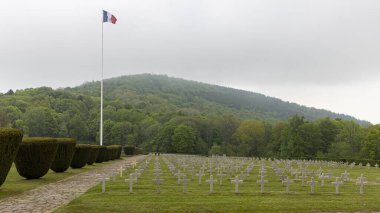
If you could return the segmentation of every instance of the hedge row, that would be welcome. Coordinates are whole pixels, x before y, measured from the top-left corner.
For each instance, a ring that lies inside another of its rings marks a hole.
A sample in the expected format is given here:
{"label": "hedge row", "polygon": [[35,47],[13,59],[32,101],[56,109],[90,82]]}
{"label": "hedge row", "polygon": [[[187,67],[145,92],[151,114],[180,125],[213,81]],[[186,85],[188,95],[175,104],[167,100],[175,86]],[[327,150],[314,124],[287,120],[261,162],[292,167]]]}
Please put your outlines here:
{"label": "hedge row", "polygon": [[97,158],[95,162],[97,163],[101,163],[106,161],[107,153],[107,147],[103,146],[101,146],[99,150],[99,152]]}
{"label": "hedge row", "polygon": [[107,156],[108,160],[110,160],[119,159],[121,154],[121,149],[123,148],[119,145],[109,145],[111,146],[107,146]]}
{"label": "hedge row", "polygon": [[53,162],[58,148],[58,144],[56,139],[52,138],[24,138],[19,148],[15,161],[16,168],[20,176],[24,177],[28,179],[34,179],[39,178],[45,175],[48,171]]}
{"label": "hedge row", "polygon": [[76,140],[72,138],[57,138],[58,147],[57,152],[55,156],[55,158],[50,168],[55,172],[57,172],[57,173],[66,171],[69,167],[73,158],[75,152]]}
{"label": "hedge row", "polygon": [[84,167],[87,163],[91,153],[91,145],[85,144],[77,144],[75,148],[75,153],[70,166],[73,168],[80,168]]}
{"label": "hedge row", "polygon": [[89,165],[92,165],[96,160],[98,156],[100,150],[102,146],[98,145],[91,145],[90,155],[87,161],[88,166]]}
{"label": "hedge row", "polygon": [[15,158],[20,144],[22,140],[23,135],[22,132],[16,129],[6,128],[0,128],[0,186],[2,185],[5,180],[8,173]]}

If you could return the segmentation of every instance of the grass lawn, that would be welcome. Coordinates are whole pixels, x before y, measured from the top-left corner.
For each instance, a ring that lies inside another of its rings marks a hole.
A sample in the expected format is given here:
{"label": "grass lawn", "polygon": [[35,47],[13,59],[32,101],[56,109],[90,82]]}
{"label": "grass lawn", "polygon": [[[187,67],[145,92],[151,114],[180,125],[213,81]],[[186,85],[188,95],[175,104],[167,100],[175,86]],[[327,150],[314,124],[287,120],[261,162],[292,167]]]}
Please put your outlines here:
{"label": "grass lawn", "polygon": [[[64,207],[60,208],[56,212],[305,212],[328,211],[380,211],[380,185],[366,185],[364,194],[359,194],[359,188],[356,184],[356,178],[362,173],[367,177],[369,182],[375,182],[377,177],[380,177],[380,169],[355,168],[348,170],[350,177],[355,179],[345,183],[340,189],[341,194],[335,194],[335,188],[330,181],[325,180],[325,186],[316,185],[314,194],[310,194],[310,185],[302,186],[301,182],[294,182],[290,187],[291,193],[285,194],[285,188],[275,176],[273,169],[267,168],[268,173],[265,179],[269,181],[265,186],[265,193],[260,193],[260,186],[257,182],[259,169],[256,165],[250,175],[239,188],[239,194],[234,194],[234,184],[224,180],[223,186],[214,185],[214,193],[209,195],[209,184],[203,181],[209,177],[203,179],[202,185],[198,187],[198,179],[193,180],[187,184],[187,192],[183,193],[183,185],[178,185],[177,180],[170,172],[161,157],[160,162],[163,173],[161,177],[163,180],[160,193],[156,193],[156,187],[153,181],[154,177],[153,170],[153,159],[133,189],[133,193],[129,193],[128,183],[124,182],[124,178],[119,178],[114,182],[107,182],[107,193],[101,194],[101,184],[94,187],[87,192]],[[346,169],[328,169],[335,174],[342,174]],[[191,179],[191,174],[186,177]]]}
{"label": "grass lawn", "polygon": [[78,169],[73,169],[69,168],[66,172],[60,173],[56,173],[51,170],[44,176],[38,179],[34,179],[28,180],[24,178],[19,175],[13,163],[11,169],[8,174],[6,179],[2,186],[0,186],[0,199],[20,193],[43,185],[61,180],[74,175],[92,170],[107,165],[114,163],[116,161],[109,161],[107,162],[99,163],[95,163],[92,165],[86,165],[85,167]]}

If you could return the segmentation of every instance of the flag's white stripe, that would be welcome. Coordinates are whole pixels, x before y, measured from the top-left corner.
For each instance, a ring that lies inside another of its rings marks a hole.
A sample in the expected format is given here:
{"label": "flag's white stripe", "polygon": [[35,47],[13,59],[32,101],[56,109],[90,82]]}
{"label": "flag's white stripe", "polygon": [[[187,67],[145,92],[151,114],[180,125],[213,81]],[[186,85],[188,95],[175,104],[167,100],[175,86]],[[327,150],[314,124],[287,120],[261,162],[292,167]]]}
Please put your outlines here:
{"label": "flag's white stripe", "polygon": [[108,20],[107,21],[112,23],[111,19],[112,15],[111,13],[107,12],[107,16]]}

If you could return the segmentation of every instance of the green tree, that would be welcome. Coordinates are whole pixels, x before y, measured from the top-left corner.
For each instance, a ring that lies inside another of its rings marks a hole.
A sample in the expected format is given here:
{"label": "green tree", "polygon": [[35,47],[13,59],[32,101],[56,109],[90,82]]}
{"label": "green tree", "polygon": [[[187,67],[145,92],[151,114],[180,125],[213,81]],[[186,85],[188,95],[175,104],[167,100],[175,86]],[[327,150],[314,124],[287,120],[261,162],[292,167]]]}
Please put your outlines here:
{"label": "green tree", "polygon": [[36,107],[27,111],[25,115],[25,119],[26,125],[29,131],[29,136],[34,137],[54,137],[58,136],[59,128],[55,112],[49,108],[45,107]]}
{"label": "green tree", "polygon": [[173,145],[175,147],[175,151],[179,153],[194,153],[194,144],[196,137],[193,128],[187,125],[181,124],[175,128],[174,133],[172,137]]}

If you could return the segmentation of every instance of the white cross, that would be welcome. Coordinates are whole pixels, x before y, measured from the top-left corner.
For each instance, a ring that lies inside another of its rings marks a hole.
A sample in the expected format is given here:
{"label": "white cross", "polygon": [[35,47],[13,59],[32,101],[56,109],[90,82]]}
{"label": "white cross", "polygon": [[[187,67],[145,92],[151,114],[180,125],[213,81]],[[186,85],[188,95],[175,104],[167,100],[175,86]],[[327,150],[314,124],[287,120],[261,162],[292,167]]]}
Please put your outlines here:
{"label": "white cross", "polygon": [[137,164],[136,160],[135,159],[132,163],[132,168],[135,168]]}
{"label": "white cross", "polygon": [[289,176],[287,176],[286,181],[286,193],[290,193],[289,192],[290,185],[293,181],[290,180]]}
{"label": "white cross", "polygon": [[339,194],[339,189],[340,185],[341,185],[344,183],[339,180],[340,178],[341,177],[336,177],[336,181],[331,183],[335,185],[336,193]]}
{"label": "white cross", "polygon": [[198,181],[199,179],[198,184],[201,185],[202,181],[202,176],[206,175],[200,171],[199,173],[196,173],[196,176],[198,176]]}
{"label": "white cross", "polygon": [[223,173],[220,173],[216,175],[219,176],[220,180],[219,182],[221,186],[222,184],[222,180],[224,176],[225,176],[227,175]]}
{"label": "white cross", "polygon": [[256,182],[260,183],[261,187],[261,193],[265,192],[264,191],[264,184],[268,182],[267,180],[264,180],[264,177],[266,176],[262,175],[261,174],[261,179]]}
{"label": "white cross", "polygon": [[133,173],[131,173],[129,179],[125,179],[125,182],[129,181],[129,192],[132,193],[133,187],[133,182],[135,179],[135,174]]}
{"label": "white cross", "polygon": [[232,183],[235,183],[235,193],[238,193],[239,192],[238,188],[239,184],[239,182],[243,182],[243,180],[239,180],[238,176],[236,176],[234,180],[231,180]]}
{"label": "white cross", "polygon": [[156,176],[156,180],[155,178],[154,180],[156,184],[156,189],[158,194],[160,192],[160,188],[161,182],[163,179],[160,179],[160,176]]}
{"label": "white cross", "polygon": [[360,194],[363,194],[364,192],[364,185],[368,182],[364,180],[366,179],[363,175],[362,173],[360,177],[359,177],[357,182],[356,182],[359,186],[360,184]]}
{"label": "white cross", "polygon": [[109,181],[109,178],[107,178],[104,176],[103,175],[102,182],[102,193],[105,193],[106,189],[106,181]]}
{"label": "white cross", "polygon": [[321,186],[324,186],[325,178],[328,177],[324,175],[324,174],[323,172],[320,176],[321,182]]}
{"label": "white cross", "polygon": [[181,182],[181,176],[185,175],[179,171],[178,172],[173,175],[176,175],[177,177],[177,183],[180,184]]}
{"label": "white cross", "polygon": [[187,179],[185,174],[184,176],[183,174],[183,185],[184,183],[183,188],[183,192],[186,192],[186,183],[191,180],[189,179]]}
{"label": "white cross", "polygon": [[210,175],[210,179],[205,181],[208,182],[209,182],[210,186],[210,193],[213,193],[213,186],[214,182],[216,182],[218,181],[213,179],[213,175]]}
{"label": "white cross", "polygon": [[120,166],[119,173],[120,173],[120,177],[122,177],[123,173],[124,170],[126,170],[122,167],[124,166]]}
{"label": "white cross", "polygon": [[348,180],[349,172],[348,174],[346,170],[345,172],[341,174],[343,182],[344,181],[348,181],[349,179]]}
{"label": "white cross", "polygon": [[314,181],[314,177],[311,177],[311,181],[310,182],[306,182],[311,185],[311,193],[314,193],[315,183],[316,183],[318,182]]}

